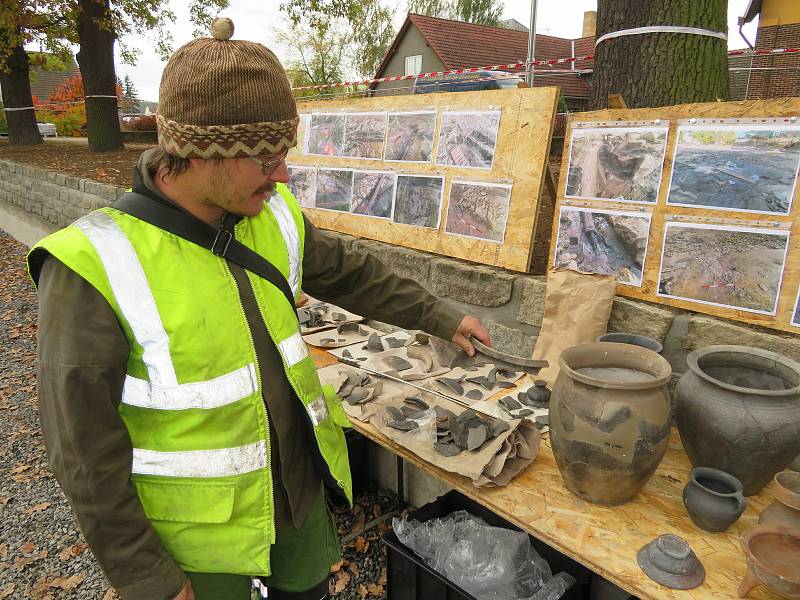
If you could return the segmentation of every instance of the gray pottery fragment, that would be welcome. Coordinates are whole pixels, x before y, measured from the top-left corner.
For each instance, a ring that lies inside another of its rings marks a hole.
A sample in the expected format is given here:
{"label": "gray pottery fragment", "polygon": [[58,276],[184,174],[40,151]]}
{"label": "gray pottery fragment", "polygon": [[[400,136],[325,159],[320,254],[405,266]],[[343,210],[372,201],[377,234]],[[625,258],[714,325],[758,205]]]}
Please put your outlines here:
{"label": "gray pottery fragment", "polygon": [[494,382],[491,382],[490,379],[484,376],[474,377],[466,378],[465,382],[466,381],[480,386],[487,390],[492,390],[494,386]]}
{"label": "gray pottery fragment", "polygon": [[468,429],[467,449],[470,451],[475,451],[479,449],[487,439],[487,431],[482,425]]}
{"label": "gray pottery fragment", "polygon": [[508,378],[514,378],[517,376],[518,372],[515,370],[507,368],[497,368],[497,372],[500,376]]}
{"label": "gray pottery fragment", "polygon": [[302,309],[298,309],[297,313],[298,315],[298,321],[301,325],[305,325],[307,323],[311,320],[311,316],[309,311]]}
{"label": "gray pottery fragment", "polygon": [[382,341],[380,337],[377,333],[372,333],[368,339],[365,349],[371,350],[377,352],[382,352],[384,349]]}
{"label": "gray pottery fragment", "polygon": [[342,353],[342,356],[343,358],[352,359],[353,357],[349,350],[345,349]]}
{"label": "gray pottery fragment", "polygon": [[424,346],[413,345],[407,347],[406,352],[409,358],[420,360],[423,364],[423,367],[426,372],[430,372],[433,368],[433,362],[431,354]]}
{"label": "gray pottery fragment", "polygon": [[471,400],[478,401],[482,399],[483,397],[483,393],[478,390],[470,390],[465,393],[465,397]]}
{"label": "gray pottery fragment", "polygon": [[509,430],[510,426],[506,421],[499,419],[495,419],[492,431],[493,436],[496,437]]}
{"label": "gray pottery fragment", "polygon": [[399,409],[393,406],[386,406],[386,410],[389,414],[394,420],[399,420],[401,421],[406,419],[405,414]]}
{"label": "gray pottery fragment", "polygon": [[534,414],[533,410],[529,408],[523,408],[517,412],[518,417],[519,416],[528,416]]}
{"label": "gray pottery fragment", "polygon": [[376,397],[381,395],[383,391],[383,387],[384,385],[383,381],[379,380],[372,384],[370,386],[373,391],[373,396]]}
{"label": "gray pottery fragment", "polygon": [[424,416],[425,411],[421,411],[412,407],[404,404],[401,408],[402,413],[404,414],[406,418],[411,419],[418,419]]}
{"label": "gray pottery fragment", "polygon": [[459,447],[452,443],[437,442],[434,443],[434,447],[438,452],[444,456],[450,457],[458,455],[462,451]]}
{"label": "gray pottery fragment", "polygon": [[[491,369],[487,376],[487,379],[493,388],[497,380],[497,376],[498,370],[497,368],[492,368],[494,369]],[[491,388],[486,388],[489,389]]]}
{"label": "gray pottery fragment", "polygon": [[370,398],[370,390],[362,387],[355,387],[352,391],[347,397],[346,399],[349,404],[354,405],[362,402]]}
{"label": "gray pottery fragment", "polygon": [[451,417],[455,419],[455,414],[451,411],[447,409],[440,406],[434,406],[434,410],[437,417],[443,417],[447,418]]}
{"label": "gray pottery fragment", "polygon": [[391,369],[398,372],[404,371],[412,368],[413,366],[410,362],[400,357],[396,356],[388,356],[383,359],[385,364]]}
{"label": "gray pottery fragment", "polygon": [[447,387],[459,395],[463,395],[464,391],[463,387],[460,382],[460,380],[448,378],[436,378],[435,381]]}
{"label": "gray pottery fragment", "polygon": [[322,344],[327,344],[336,343],[336,340],[333,338],[324,338],[320,340],[321,345]]}
{"label": "gray pottery fragment", "polygon": [[346,315],[342,313],[337,312],[333,312],[330,317],[331,321],[335,322],[339,322],[346,321],[347,319]]}
{"label": "gray pottery fragment", "polygon": [[496,383],[496,387],[499,387],[504,389],[508,389],[516,387],[513,383],[508,382],[504,381],[497,381]]}
{"label": "gray pottery fragment", "polygon": [[456,420],[460,423],[464,422],[477,417],[478,413],[473,409],[466,409],[461,413],[457,416]]}
{"label": "gray pottery fragment", "polygon": [[361,329],[358,323],[354,322],[349,323],[345,322],[337,326],[337,331],[340,333],[357,332]]}
{"label": "gray pottery fragment", "polygon": [[407,397],[404,401],[405,403],[413,406],[419,410],[429,410],[429,405],[425,402],[419,398],[415,397]]}
{"label": "gray pottery fragment", "polygon": [[391,420],[387,422],[388,426],[398,430],[407,431],[418,429],[418,424],[414,421],[405,419],[403,420]]}
{"label": "gray pottery fragment", "polygon": [[542,415],[535,417],[535,423],[537,427],[542,428],[546,426],[549,426],[549,415]]}
{"label": "gray pottery fragment", "polygon": [[506,409],[511,410],[516,410],[522,408],[522,405],[511,397],[510,396],[506,396],[499,399],[498,402],[503,405]]}
{"label": "gray pottery fragment", "polygon": [[405,343],[404,341],[397,338],[391,337],[384,338],[387,345],[390,349],[393,349],[403,347]]}
{"label": "gray pottery fragment", "polygon": [[528,389],[526,393],[529,400],[528,404],[538,408],[544,408],[548,406],[551,394],[549,389],[543,386],[537,386],[535,385]]}

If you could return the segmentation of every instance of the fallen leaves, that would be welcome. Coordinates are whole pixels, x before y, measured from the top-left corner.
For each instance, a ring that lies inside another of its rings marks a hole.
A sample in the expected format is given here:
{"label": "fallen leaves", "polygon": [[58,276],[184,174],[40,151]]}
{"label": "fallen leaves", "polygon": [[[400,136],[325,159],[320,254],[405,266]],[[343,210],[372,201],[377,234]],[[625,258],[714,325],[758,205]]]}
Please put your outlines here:
{"label": "fallen leaves", "polygon": [[332,588],[332,594],[338,594],[342,592],[347,586],[350,581],[351,575],[346,571],[339,571],[336,575],[333,581]]}
{"label": "fallen leaves", "polygon": [[41,578],[34,584],[33,591],[33,597],[42,600],[50,600],[55,598],[50,590],[56,590],[69,591],[75,589],[85,580],[86,574],[82,572],[78,574],[67,577],[63,576],[56,576],[52,573]]}
{"label": "fallen leaves", "polygon": [[78,557],[88,548],[88,544],[84,543],[79,543],[68,547],[63,550],[58,554],[58,558],[62,561],[68,560],[74,557]]}
{"label": "fallen leaves", "polygon": [[2,561],[6,559],[8,555],[8,544],[6,543],[2,543],[4,544],[0,544],[0,561]]}
{"label": "fallen leaves", "polygon": [[16,584],[12,583],[0,591],[0,600],[4,600],[11,597],[14,592],[16,588]]}
{"label": "fallen leaves", "polygon": [[365,553],[369,547],[369,542],[364,537],[360,536],[354,540],[353,544],[356,550],[361,553]]}

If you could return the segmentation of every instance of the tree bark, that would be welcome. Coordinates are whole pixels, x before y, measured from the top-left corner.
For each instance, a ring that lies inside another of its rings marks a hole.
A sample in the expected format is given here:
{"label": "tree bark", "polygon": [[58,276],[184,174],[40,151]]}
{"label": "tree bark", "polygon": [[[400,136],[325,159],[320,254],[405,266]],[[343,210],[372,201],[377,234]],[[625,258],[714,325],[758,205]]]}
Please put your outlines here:
{"label": "tree bark", "polygon": [[109,23],[109,0],[79,0],[80,13],[77,24],[80,47],[77,58],[81,73],[86,100],[87,132],[90,150],[94,152],[109,152],[124,148],[119,122],[116,92],[116,77],[114,63],[114,50],[115,34],[112,28],[99,26],[98,21],[105,24]]}
{"label": "tree bark", "polygon": [[[653,107],[695,102],[707,102],[729,98],[727,47],[725,40],[706,36],[676,33],[648,33],[607,39],[597,46],[594,59],[592,108],[606,108],[609,94],[620,93],[629,108]],[[661,25],[687,26],[718,32],[727,32],[727,0],[667,0],[656,2],[637,0],[598,0],[597,39],[607,33],[644,26]]]}
{"label": "tree bark", "polygon": [[[28,57],[22,45],[18,45],[12,50],[7,62],[8,73],[0,69],[0,86],[2,90],[2,99],[4,108],[22,108],[31,107],[33,103],[29,75],[30,67]],[[12,110],[5,112],[9,133],[9,143],[13,145],[34,145],[42,143],[42,137],[39,132],[34,110]],[[4,37],[4,33],[0,31],[0,38]]]}

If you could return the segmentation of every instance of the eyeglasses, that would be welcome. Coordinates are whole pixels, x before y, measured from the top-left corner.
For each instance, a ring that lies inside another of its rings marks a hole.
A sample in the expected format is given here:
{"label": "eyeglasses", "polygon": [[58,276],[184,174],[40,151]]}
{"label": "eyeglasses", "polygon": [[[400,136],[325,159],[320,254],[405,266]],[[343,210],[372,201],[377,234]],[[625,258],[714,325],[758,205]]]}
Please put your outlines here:
{"label": "eyeglasses", "polygon": [[267,176],[271,175],[286,158],[288,151],[284,151],[281,155],[269,160],[262,160],[256,157],[247,157],[251,160],[260,164],[262,175]]}

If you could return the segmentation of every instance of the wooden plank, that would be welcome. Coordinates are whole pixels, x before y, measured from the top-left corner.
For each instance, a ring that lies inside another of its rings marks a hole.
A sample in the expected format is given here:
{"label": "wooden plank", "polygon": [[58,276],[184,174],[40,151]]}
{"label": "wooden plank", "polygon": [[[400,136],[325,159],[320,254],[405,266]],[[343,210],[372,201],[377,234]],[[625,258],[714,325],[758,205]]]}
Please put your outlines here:
{"label": "wooden plank", "polygon": [[[692,118],[704,119],[715,118],[721,119],[800,116],[800,97],[769,100],[691,104],[657,108],[631,109],[613,109],[571,114],[567,126],[550,249],[548,268],[552,269],[555,258],[559,216],[562,205],[617,210],[644,210],[653,214],[642,286],[617,285],[617,293],[624,296],[789,332],[800,335],[800,327],[791,326],[800,280],[800,198],[795,188],[790,215],[771,215],[666,205],[676,145],[677,120]],[[789,247],[776,315],[764,315],[741,310],[658,296],[657,289],[665,224],[671,216],[680,216],[686,223],[699,219],[705,222],[742,226],[759,226],[780,223],[782,229],[790,230]],[[650,121],[657,119],[670,123],[664,169],[657,204],[642,208],[642,204],[595,200],[579,200],[565,199],[572,130],[575,122],[611,122]]]}
{"label": "wooden plank", "polygon": [[[494,163],[491,170],[468,169],[424,163],[401,163],[349,158],[312,156],[293,151],[288,161],[292,165],[365,169],[394,170],[401,174],[444,175],[445,183],[441,222],[438,230],[393,223],[387,220],[318,209],[304,209],[313,223],[322,228],[485,264],[526,272],[530,265],[538,211],[558,95],[557,87],[527,89],[499,90],[464,93],[445,93],[299,103],[298,109],[301,113],[324,112],[378,112],[434,110],[438,112],[500,110],[501,116]],[[445,234],[445,223],[451,182],[455,179],[494,182],[507,179],[513,185],[505,236],[502,244],[476,239]],[[437,139],[439,123],[437,118]]]}
{"label": "wooden plank", "polygon": [[[746,561],[737,540],[743,531],[757,524],[758,515],[772,500],[772,484],[759,495],[748,499],[748,507],[742,517],[724,533],[711,533],[700,530],[691,521],[682,503],[682,490],[688,481],[691,467],[681,445],[677,432],[673,432],[667,454],[653,477],[633,501],[618,507],[604,507],[588,503],[570,493],[564,485],[547,438],[543,439],[539,453],[532,465],[503,488],[475,488],[469,479],[443,470],[425,461],[379,432],[374,426],[353,420],[353,427],[378,444],[401,456],[428,474],[451,486],[622,588],[644,600],[703,600],[736,598],[736,590],[746,570]],[[649,579],[638,567],[636,555],[640,547],[663,533],[671,533],[685,538],[706,568],[706,580],[700,587],[687,591],[670,590]],[[778,596],[759,586],[749,597],[753,600],[777,600]]]}

